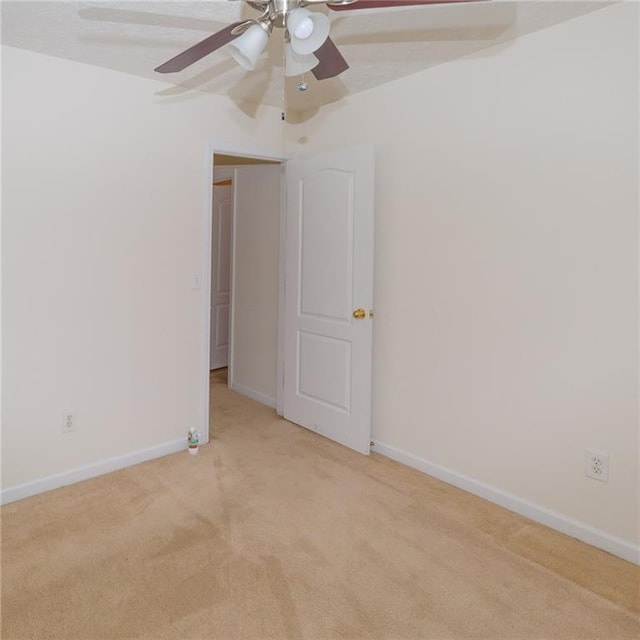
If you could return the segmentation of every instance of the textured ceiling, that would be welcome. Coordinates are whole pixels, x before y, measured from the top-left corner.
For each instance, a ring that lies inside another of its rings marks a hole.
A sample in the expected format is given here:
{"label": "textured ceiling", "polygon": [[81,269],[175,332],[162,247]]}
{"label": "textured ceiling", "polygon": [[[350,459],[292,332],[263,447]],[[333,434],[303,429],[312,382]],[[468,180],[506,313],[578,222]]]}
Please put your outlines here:
{"label": "textured ceiling", "polygon": [[351,68],[337,78],[318,82],[310,72],[304,75],[310,89],[303,93],[295,90],[299,78],[283,79],[282,29],[275,29],[255,72],[245,72],[222,48],[177,74],[160,75],[152,71],[156,66],[233,21],[258,16],[257,12],[243,2],[235,0],[120,2],[2,1],[2,43],[8,45],[166,82],[168,86],[159,95],[177,95],[195,90],[227,95],[246,111],[251,105],[264,104],[283,107],[288,111],[301,111],[314,108],[489,47],[554,25],[609,5],[611,1],[547,0],[516,2],[497,0],[486,2],[336,12],[328,11],[331,22],[331,35]]}

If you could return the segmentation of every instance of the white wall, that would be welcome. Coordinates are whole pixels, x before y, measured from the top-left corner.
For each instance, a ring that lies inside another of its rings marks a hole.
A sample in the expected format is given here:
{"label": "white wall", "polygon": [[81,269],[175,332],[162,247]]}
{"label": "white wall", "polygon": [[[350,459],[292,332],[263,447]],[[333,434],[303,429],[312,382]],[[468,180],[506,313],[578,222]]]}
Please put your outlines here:
{"label": "white wall", "polygon": [[[165,84],[3,46],[2,191],[3,235],[3,410],[2,417],[3,497],[10,500],[25,493],[50,486],[43,479],[145,449],[158,451],[180,445],[190,425],[202,426],[205,402],[202,381],[204,346],[203,290],[191,289],[194,273],[205,278],[206,214],[210,207],[211,161],[209,145],[282,153],[279,109],[262,108],[255,119],[248,118],[228,99],[194,92],[176,99],[156,96]],[[61,434],[61,420],[63,412],[77,413],[78,432]]]}
{"label": "white wall", "polygon": [[234,263],[233,274],[233,364],[230,385],[236,390],[271,406],[276,407],[276,385],[279,282],[278,278],[279,254],[280,181],[281,165],[240,166],[236,169],[235,192],[236,202]]}
{"label": "white wall", "polygon": [[[373,141],[377,154],[373,437],[386,452],[479,490],[489,487],[494,498],[504,495],[522,507],[528,505],[608,539],[611,548],[637,554],[639,513],[638,420],[638,7],[627,2],[600,11],[326,107],[302,127],[291,131],[292,147],[298,134],[309,139],[299,152]],[[603,483],[584,477],[584,453],[587,448],[610,453],[610,483]]]}

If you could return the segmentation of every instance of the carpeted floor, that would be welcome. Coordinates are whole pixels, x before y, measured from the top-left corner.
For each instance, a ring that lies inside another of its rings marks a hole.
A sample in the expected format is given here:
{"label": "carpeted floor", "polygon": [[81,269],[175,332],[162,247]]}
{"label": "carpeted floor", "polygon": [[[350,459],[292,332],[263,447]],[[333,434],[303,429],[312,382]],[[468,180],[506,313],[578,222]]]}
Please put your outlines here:
{"label": "carpeted floor", "polygon": [[640,638],[639,572],[638,568],[379,456],[363,457],[278,418],[271,409],[227,390],[222,372],[212,375],[212,441],[195,457],[181,453],[6,506],[2,510],[2,639],[92,640],[105,639],[187,640],[192,639],[394,639],[615,640]]}

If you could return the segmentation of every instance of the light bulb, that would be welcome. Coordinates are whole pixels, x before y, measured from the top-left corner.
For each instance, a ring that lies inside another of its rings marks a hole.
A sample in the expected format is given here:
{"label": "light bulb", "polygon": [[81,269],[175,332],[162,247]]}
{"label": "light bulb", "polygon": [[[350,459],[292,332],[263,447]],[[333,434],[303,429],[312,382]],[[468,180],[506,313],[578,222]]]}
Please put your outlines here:
{"label": "light bulb", "polygon": [[297,8],[292,10],[287,16],[287,25],[291,38],[291,46],[296,53],[300,55],[306,55],[314,52],[324,43],[328,36],[330,24],[327,16],[318,12],[312,12],[304,8]]}
{"label": "light bulb", "polygon": [[305,17],[296,25],[295,30],[293,35],[299,39],[306,39],[313,33],[314,27],[313,20],[309,17]]}

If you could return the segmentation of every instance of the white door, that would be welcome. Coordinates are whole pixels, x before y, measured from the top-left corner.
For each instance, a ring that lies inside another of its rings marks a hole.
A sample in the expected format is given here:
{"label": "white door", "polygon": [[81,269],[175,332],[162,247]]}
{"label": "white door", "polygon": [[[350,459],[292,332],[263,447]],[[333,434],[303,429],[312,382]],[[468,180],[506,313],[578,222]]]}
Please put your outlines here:
{"label": "white door", "polygon": [[373,204],[374,166],[373,148],[366,146],[309,156],[287,162],[287,199],[285,269],[283,414],[286,419],[306,427],[364,454],[368,454],[370,445],[374,208]]}
{"label": "white door", "polygon": [[210,366],[211,370],[227,366],[229,354],[229,335],[231,240],[232,214],[233,206],[233,186],[232,179],[225,179],[214,182],[213,195],[212,230],[211,291],[211,307]]}

